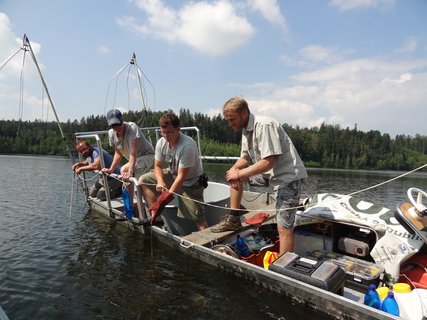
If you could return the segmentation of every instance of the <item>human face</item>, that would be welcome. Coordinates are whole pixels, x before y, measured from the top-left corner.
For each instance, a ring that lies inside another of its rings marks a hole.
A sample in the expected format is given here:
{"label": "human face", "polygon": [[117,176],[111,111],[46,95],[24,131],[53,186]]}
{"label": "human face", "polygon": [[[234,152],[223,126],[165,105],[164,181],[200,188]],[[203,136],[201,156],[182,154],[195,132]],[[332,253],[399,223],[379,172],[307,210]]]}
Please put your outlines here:
{"label": "human face", "polygon": [[119,124],[114,124],[109,127],[112,129],[117,133],[118,133],[122,132],[123,126],[123,122]]}
{"label": "human face", "polygon": [[77,152],[81,154],[84,157],[89,157],[90,153],[90,149],[88,145],[84,144],[79,144],[77,147]]}
{"label": "human face", "polygon": [[233,128],[234,131],[238,132],[247,127],[247,120],[244,114],[242,113],[228,112],[224,114],[224,119],[228,122],[229,126]]}
{"label": "human face", "polygon": [[179,135],[179,128],[180,127],[176,128],[172,125],[170,124],[166,127],[162,127],[161,126],[160,131],[167,142],[174,144],[177,142]]}

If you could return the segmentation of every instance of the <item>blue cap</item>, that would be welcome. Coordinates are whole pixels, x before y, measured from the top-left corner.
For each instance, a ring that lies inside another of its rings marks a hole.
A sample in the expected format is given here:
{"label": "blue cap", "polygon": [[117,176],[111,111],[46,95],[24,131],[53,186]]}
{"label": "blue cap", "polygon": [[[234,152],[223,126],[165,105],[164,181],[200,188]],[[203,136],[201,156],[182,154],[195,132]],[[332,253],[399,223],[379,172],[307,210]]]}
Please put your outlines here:
{"label": "blue cap", "polygon": [[117,109],[111,109],[107,114],[107,122],[109,126],[116,124],[120,124],[123,122],[122,113]]}

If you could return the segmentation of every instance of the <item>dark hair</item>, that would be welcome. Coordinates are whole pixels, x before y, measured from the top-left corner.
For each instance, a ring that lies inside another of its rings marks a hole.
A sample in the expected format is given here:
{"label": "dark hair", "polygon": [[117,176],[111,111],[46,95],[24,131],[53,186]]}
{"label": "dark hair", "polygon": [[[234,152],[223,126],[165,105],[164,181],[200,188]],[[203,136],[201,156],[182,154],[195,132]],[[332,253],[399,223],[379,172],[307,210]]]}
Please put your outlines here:
{"label": "dark hair", "polygon": [[171,112],[165,112],[161,117],[159,121],[160,127],[163,128],[167,127],[167,126],[171,125],[176,128],[180,126],[180,121],[178,116]]}

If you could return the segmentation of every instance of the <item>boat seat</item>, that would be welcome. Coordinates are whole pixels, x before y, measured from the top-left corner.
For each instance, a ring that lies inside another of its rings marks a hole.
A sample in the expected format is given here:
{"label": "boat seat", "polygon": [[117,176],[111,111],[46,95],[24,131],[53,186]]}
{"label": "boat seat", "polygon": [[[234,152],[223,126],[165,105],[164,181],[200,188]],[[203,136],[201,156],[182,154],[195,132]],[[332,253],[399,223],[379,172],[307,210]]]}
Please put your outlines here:
{"label": "boat seat", "polygon": [[[213,233],[211,230],[212,226],[201,231],[197,231],[190,234],[182,237],[182,238],[186,240],[200,245],[209,247],[216,244],[220,243],[231,236],[242,232],[254,226],[244,222],[244,220],[250,218],[259,213],[264,211],[263,210],[259,210],[257,211],[251,211],[241,216],[242,224],[242,228],[236,231],[228,231],[217,233]],[[265,223],[275,218],[275,213],[271,211],[267,211],[270,216],[263,222]],[[274,209],[275,205],[265,206],[264,210]]]}

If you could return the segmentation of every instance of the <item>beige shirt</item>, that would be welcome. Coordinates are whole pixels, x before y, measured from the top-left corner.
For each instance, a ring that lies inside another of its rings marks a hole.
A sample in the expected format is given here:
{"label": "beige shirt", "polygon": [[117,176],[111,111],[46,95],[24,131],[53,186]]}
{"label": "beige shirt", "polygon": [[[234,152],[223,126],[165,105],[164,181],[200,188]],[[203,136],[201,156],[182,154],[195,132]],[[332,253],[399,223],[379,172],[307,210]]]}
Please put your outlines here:
{"label": "beige shirt", "polygon": [[255,116],[250,112],[249,120],[247,128],[243,130],[242,135],[241,157],[249,158],[253,163],[270,156],[277,156],[274,166],[262,175],[269,180],[271,185],[276,187],[288,184],[293,181],[303,179],[307,179],[307,173],[303,163],[294,146],[291,140],[279,123],[270,117],[260,116]]}

